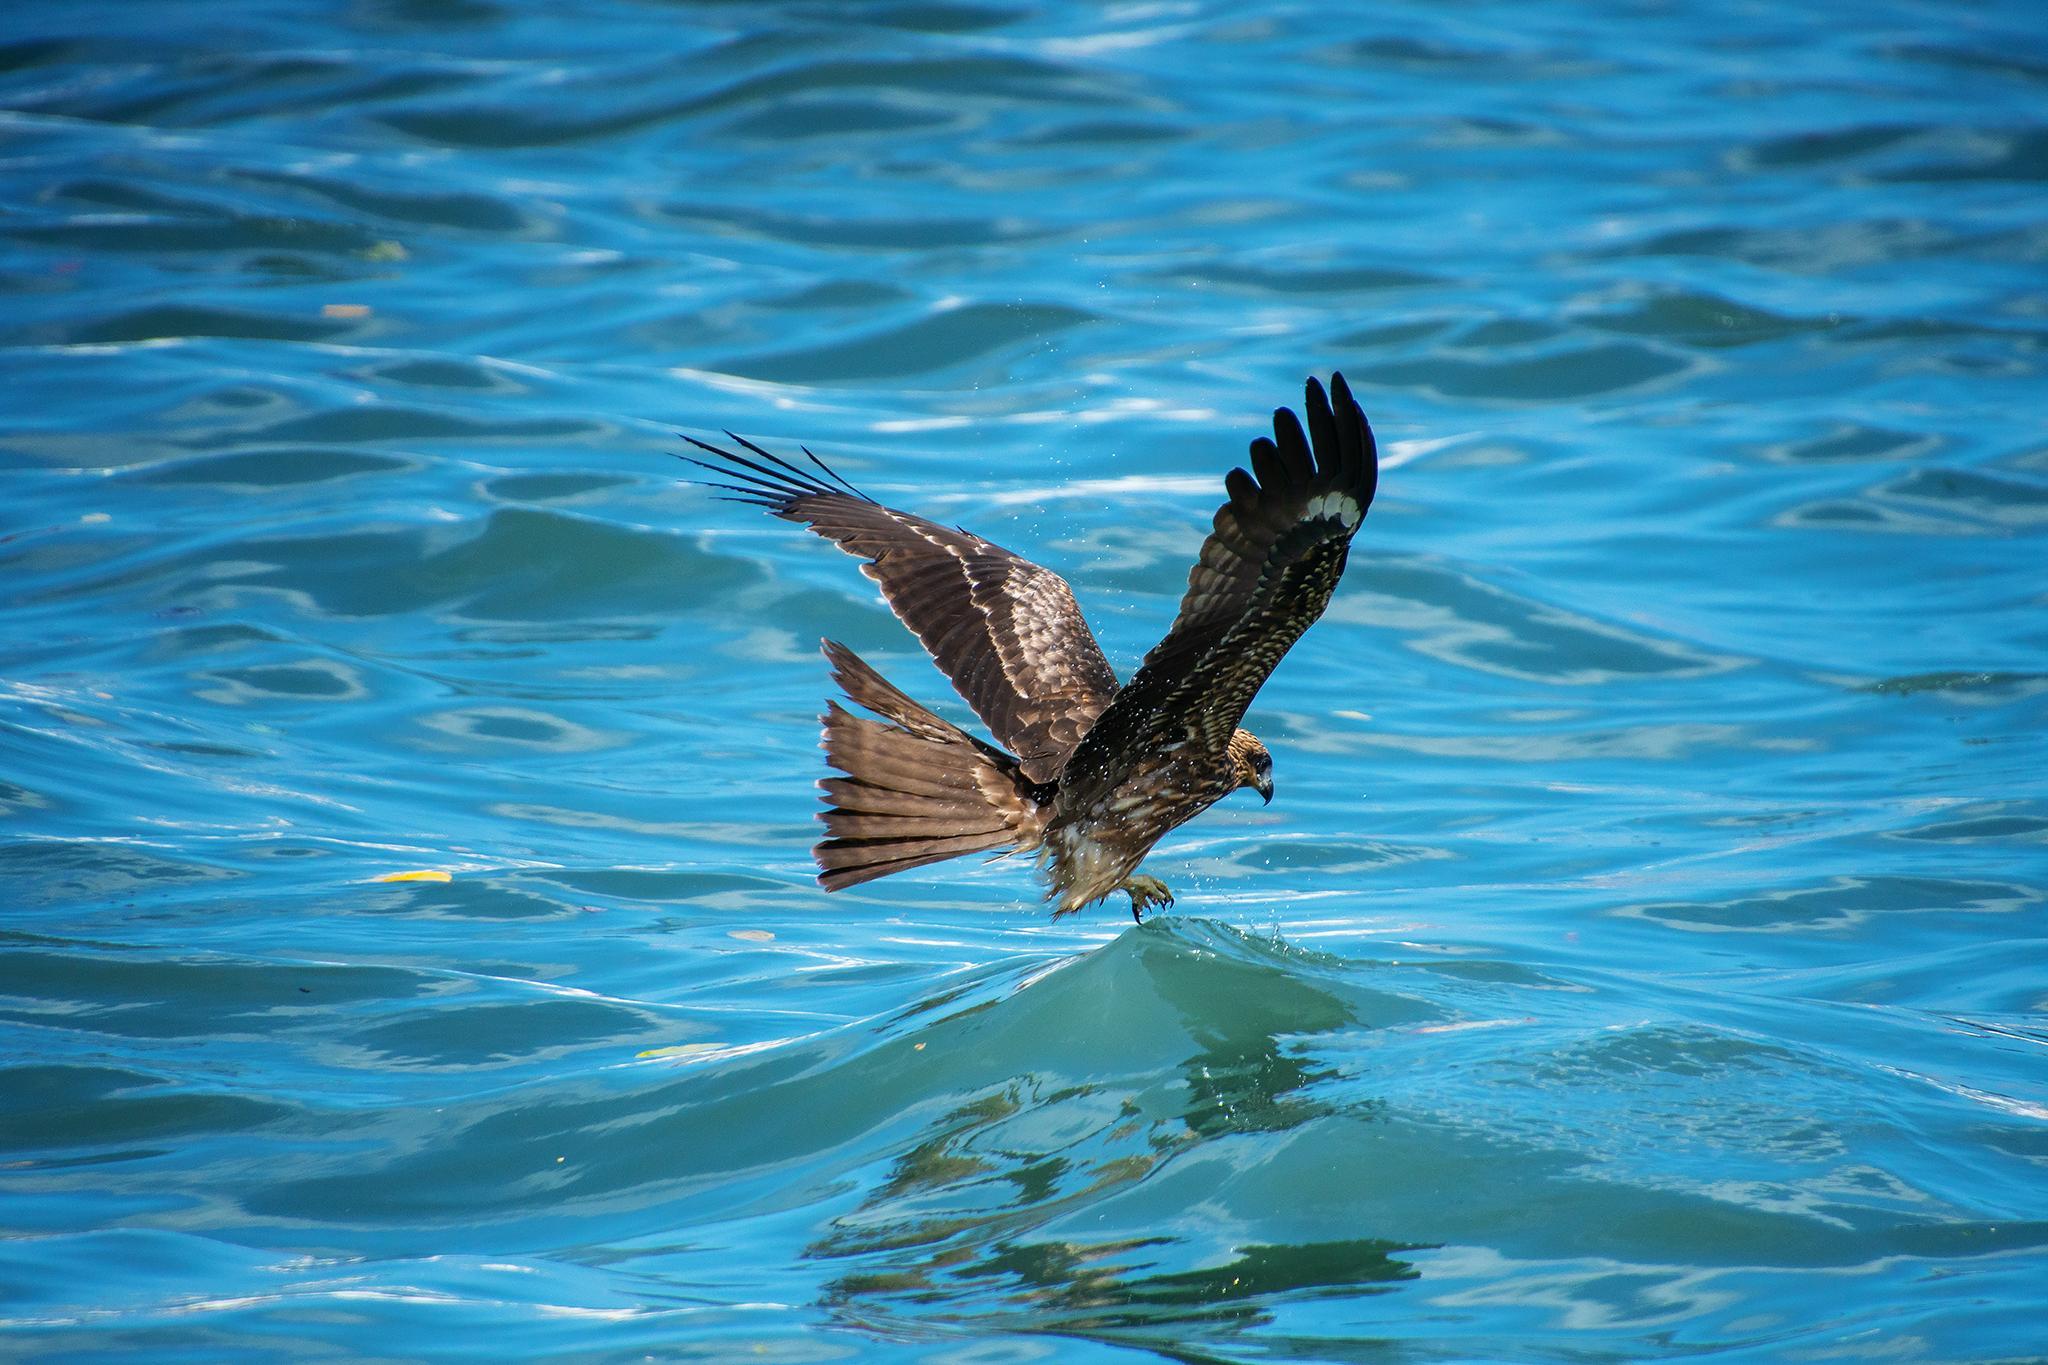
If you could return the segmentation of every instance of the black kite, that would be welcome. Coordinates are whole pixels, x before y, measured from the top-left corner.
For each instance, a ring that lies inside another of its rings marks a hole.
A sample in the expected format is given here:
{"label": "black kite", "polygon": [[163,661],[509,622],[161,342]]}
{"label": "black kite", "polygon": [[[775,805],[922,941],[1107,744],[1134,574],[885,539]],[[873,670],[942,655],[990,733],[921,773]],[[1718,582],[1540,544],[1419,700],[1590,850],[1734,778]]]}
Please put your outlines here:
{"label": "black kite", "polygon": [[823,779],[827,836],[814,850],[827,891],[968,853],[1037,852],[1057,917],[1125,890],[1135,919],[1150,905],[1173,903],[1165,884],[1136,870],[1158,839],[1237,788],[1252,787],[1271,801],[1272,761],[1262,743],[1237,725],[1282,655],[1324,611],[1376,489],[1378,465],[1373,433],[1341,375],[1334,375],[1328,396],[1314,377],[1306,385],[1307,432],[1288,408],[1274,412],[1274,435],[1250,443],[1251,473],[1235,467],[1174,623],[1128,684],[1119,685],[1064,579],[975,535],[883,506],[854,488],[807,451],[814,473],[734,436],[748,456],[685,438],[717,459],[718,488],[817,532],[852,554],[1005,750],[968,734],[910,699],[837,641],[823,643],[837,682],[875,721],[828,702],[822,746],[840,775]]}

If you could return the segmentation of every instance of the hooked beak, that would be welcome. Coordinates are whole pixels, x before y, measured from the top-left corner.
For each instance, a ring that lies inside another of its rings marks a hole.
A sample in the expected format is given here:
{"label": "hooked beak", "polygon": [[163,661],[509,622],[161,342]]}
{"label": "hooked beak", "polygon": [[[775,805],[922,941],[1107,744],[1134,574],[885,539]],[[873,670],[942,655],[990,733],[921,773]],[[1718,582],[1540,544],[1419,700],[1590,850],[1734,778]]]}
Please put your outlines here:
{"label": "hooked beak", "polygon": [[1263,798],[1264,804],[1270,804],[1273,798],[1274,787],[1271,781],[1267,781],[1257,784],[1256,788]]}

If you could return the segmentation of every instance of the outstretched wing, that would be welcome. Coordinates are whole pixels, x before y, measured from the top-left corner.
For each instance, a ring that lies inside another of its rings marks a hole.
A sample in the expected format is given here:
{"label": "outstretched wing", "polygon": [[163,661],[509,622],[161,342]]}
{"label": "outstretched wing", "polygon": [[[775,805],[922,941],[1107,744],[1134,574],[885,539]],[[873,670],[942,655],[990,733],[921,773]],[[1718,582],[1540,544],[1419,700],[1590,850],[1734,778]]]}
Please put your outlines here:
{"label": "outstretched wing", "polygon": [[747,456],[683,437],[723,463],[696,462],[725,480],[713,486],[809,528],[865,562],[861,570],[879,585],[890,608],[917,636],[961,695],[1033,782],[1051,782],[1118,688],[1117,679],[1083,618],[1067,583],[1056,574],[972,534],[883,506],[851,486],[805,448],[816,474],[733,435]]}
{"label": "outstretched wing", "polygon": [[1273,436],[1250,443],[1252,474],[1236,467],[1225,477],[1230,500],[1220,508],[1194,567],[1178,618],[1077,748],[1062,784],[1099,790],[1114,784],[1135,757],[1163,745],[1189,745],[1220,756],[1256,693],[1287,650],[1324,611],[1346,562],[1348,547],[1377,490],[1378,461],[1371,429],[1340,373],[1332,378],[1330,397],[1314,377],[1305,386],[1308,433],[1288,408],[1275,411]]}

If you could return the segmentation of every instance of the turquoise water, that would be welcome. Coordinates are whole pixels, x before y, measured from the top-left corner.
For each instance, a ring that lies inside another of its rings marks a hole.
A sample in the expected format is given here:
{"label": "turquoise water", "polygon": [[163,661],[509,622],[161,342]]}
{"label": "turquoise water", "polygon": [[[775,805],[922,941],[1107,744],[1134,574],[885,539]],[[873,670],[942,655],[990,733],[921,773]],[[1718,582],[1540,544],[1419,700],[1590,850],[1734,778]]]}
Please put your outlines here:
{"label": "turquoise water", "polygon": [[[178,11],[147,3],[9,7],[0,52],[0,1355],[57,1359],[1371,1360],[2021,1359],[2048,1351],[2048,535],[2048,37],[2033,6],[1690,7],[589,3],[274,2]],[[1117,906],[1049,925],[1023,868],[955,863],[826,898],[809,881],[822,635],[841,637],[919,697],[964,712],[848,560],[792,528],[683,484],[677,430],[811,445],[876,494],[974,529],[1062,570],[1122,670],[1165,629],[1229,465],[1307,373],[1345,370],[1380,431],[1388,469],[1339,594],[1251,711],[1278,767],[1272,807],[1241,794],[1165,842],[1150,864],[1181,901],[1140,929]]]}

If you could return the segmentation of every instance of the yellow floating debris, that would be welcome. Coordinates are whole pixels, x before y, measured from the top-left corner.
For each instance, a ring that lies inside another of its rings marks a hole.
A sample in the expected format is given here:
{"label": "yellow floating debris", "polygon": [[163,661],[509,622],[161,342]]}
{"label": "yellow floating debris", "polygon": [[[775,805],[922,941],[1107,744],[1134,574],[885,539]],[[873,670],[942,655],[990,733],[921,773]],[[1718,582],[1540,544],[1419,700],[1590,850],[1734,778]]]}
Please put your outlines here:
{"label": "yellow floating debris", "polygon": [[358,319],[370,316],[372,312],[371,306],[363,304],[341,303],[330,303],[323,305],[321,312],[323,317],[338,319]]}
{"label": "yellow floating debris", "polygon": [[433,882],[446,883],[452,881],[452,875],[445,871],[433,869],[403,871],[387,874],[378,877],[373,880],[382,883],[405,882]]}

